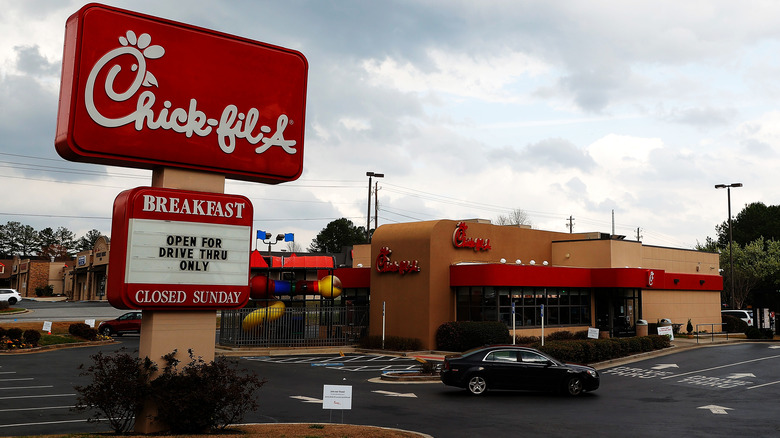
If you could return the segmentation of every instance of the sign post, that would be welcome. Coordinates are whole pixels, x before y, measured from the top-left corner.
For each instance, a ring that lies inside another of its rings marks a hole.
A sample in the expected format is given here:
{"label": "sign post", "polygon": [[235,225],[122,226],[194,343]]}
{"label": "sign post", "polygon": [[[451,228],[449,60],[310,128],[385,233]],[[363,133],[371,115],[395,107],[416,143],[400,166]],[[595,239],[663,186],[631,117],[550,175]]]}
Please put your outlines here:
{"label": "sign post", "polygon": [[544,306],[542,303],[540,307],[541,317],[541,345],[544,346],[545,335],[544,334]]}

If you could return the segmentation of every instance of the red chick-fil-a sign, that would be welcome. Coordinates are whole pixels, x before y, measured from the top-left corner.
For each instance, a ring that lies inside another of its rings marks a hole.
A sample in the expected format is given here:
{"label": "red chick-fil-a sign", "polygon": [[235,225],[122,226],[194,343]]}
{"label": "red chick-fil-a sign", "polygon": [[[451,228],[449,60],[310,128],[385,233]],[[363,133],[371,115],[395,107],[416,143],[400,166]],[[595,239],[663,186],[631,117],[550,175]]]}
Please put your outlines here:
{"label": "red chick-fil-a sign", "polygon": [[382,247],[376,259],[376,263],[375,264],[377,272],[382,273],[397,273],[401,275],[420,272],[420,268],[417,260],[411,261],[391,261],[390,257],[393,251],[386,247]]}
{"label": "red chick-fil-a sign", "polygon": [[308,62],[299,52],[205,29],[103,5],[88,4],[67,20],[59,110],[55,143],[59,155],[69,160],[141,168],[168,166],[223,174],[230,178],[269,183],[296,180],[302,172]]}
{"label": "red chick-fil-a sign", "polygon": [[468,227],[465,222],[458,222],[452,236],[453,245],[457,248],[469,248],[475,251],[487,251],[491,249],[491,247],[489,239],[476,238],[467,237],[466,234]]}

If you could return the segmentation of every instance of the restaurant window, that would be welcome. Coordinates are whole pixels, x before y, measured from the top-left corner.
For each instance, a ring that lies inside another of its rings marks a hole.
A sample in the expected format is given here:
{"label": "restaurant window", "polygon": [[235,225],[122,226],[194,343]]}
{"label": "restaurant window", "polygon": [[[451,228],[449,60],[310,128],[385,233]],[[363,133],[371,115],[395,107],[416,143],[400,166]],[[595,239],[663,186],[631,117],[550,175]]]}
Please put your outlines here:
{"label": "restaurant window", "polygon": [[510,326],[512,325],[512,303],[515,308],[515,324],[517,328],[541,326],[541,305],[545,305],[545,326],[590,325],[590,290],[585,288],[481,287],[458,287],[456,291],[456,309],[458,321],[500,321]]}

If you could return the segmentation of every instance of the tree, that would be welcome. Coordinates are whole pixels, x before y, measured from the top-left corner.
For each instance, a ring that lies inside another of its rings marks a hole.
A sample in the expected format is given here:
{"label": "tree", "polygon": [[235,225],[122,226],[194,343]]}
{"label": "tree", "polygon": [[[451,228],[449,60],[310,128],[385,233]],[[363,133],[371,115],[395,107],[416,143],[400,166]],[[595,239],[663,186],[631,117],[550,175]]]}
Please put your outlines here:
{"label": "tree", "polygon": [[10,257],[16,255],[20,255],[19,237],[21,234],[23,226],[20,222],[14,221],[10,221],[0,229],[0,250],[4,255],[6,257]]}
{"label": "tree", "polygon": [[102,235],[98,229],[92,229],[83,236],[77,241],[76,248],[77,251],[88,251],[93,249],[96,242],[98,238]]}
{"label": "tree", "polygon": [[[768,240],[780,240],[780,206],[767,206],[761,202],[754,202],[749,204],[732,220],[733,232],[732,231],[733,242],[743,245],[750,243],[761,237]],[[726,221],[715,227],[718,234],[718,243],[722,248],[728,245],[729,241],[729,236],[728,221]]]}
{"label": "tree", "polygon": [[495,219],[494,223],[497,225],[522,225],[533,226],[533,225],[527,212],[521,209],[513,209],[509,214],[505,215],[500,215]]}
{"label": "tree", "polygon": [[289,252],[294,253],[303,251],[303,247],[301,245],[294,241],[290,241],[286,243],[286,248]]}
{"label": "tree", "polygon": [[355,226],[351,220],[345,218],[341,218],[331,222],[322,230],[318,234],[312,241],[309,248],[309,252],[336,252],[341,251],[342,247],[366,243],[365,228],[361,226]]}
{"label": "tree", "polygon": [[40,246],[40,242],[38,233],[31,225],[22,225],[17,236],[18,241],[18,249],[20,257],[30,257],[36,255]]}
{"label": "tree", "polygon": [[720,249],[718,242],[711,237],[707,236],[704,244],[697,241],[695,248],[698,251],[709,252],[714,253],[718,253]]}
{"label": "tree", "polygon": [[774,240],[765,241],[762,237],[744,246],[734,242],[733,247],[734,279],[734,290],[731,290],[731,270],[729,264],[729,249],[728,245],[721,253],[721,266],[723,267],[724,287],[727,296],[733,295],[735,308],[742,308],[749,300],[750,293],[762,285],[774,287],[780,285],[780,241]]}

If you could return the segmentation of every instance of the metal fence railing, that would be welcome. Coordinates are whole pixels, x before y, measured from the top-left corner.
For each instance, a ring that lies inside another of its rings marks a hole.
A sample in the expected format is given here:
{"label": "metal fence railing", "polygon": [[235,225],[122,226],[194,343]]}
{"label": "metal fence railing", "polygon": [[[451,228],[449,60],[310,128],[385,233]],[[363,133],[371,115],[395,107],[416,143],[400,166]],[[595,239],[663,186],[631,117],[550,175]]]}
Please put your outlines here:
{"label": "metal fence railing", "polygon": [[263,322],[245,330],[243,326],[244,319],[252,312],[259,309],[250,308],[221,311],[219,345],[229,347],[295,347],[318,346],[340,346],[354,344],[367,333],[369,306],[324,306],[317,303],[310,303],[305,307],[288,307],[278,319]]}

